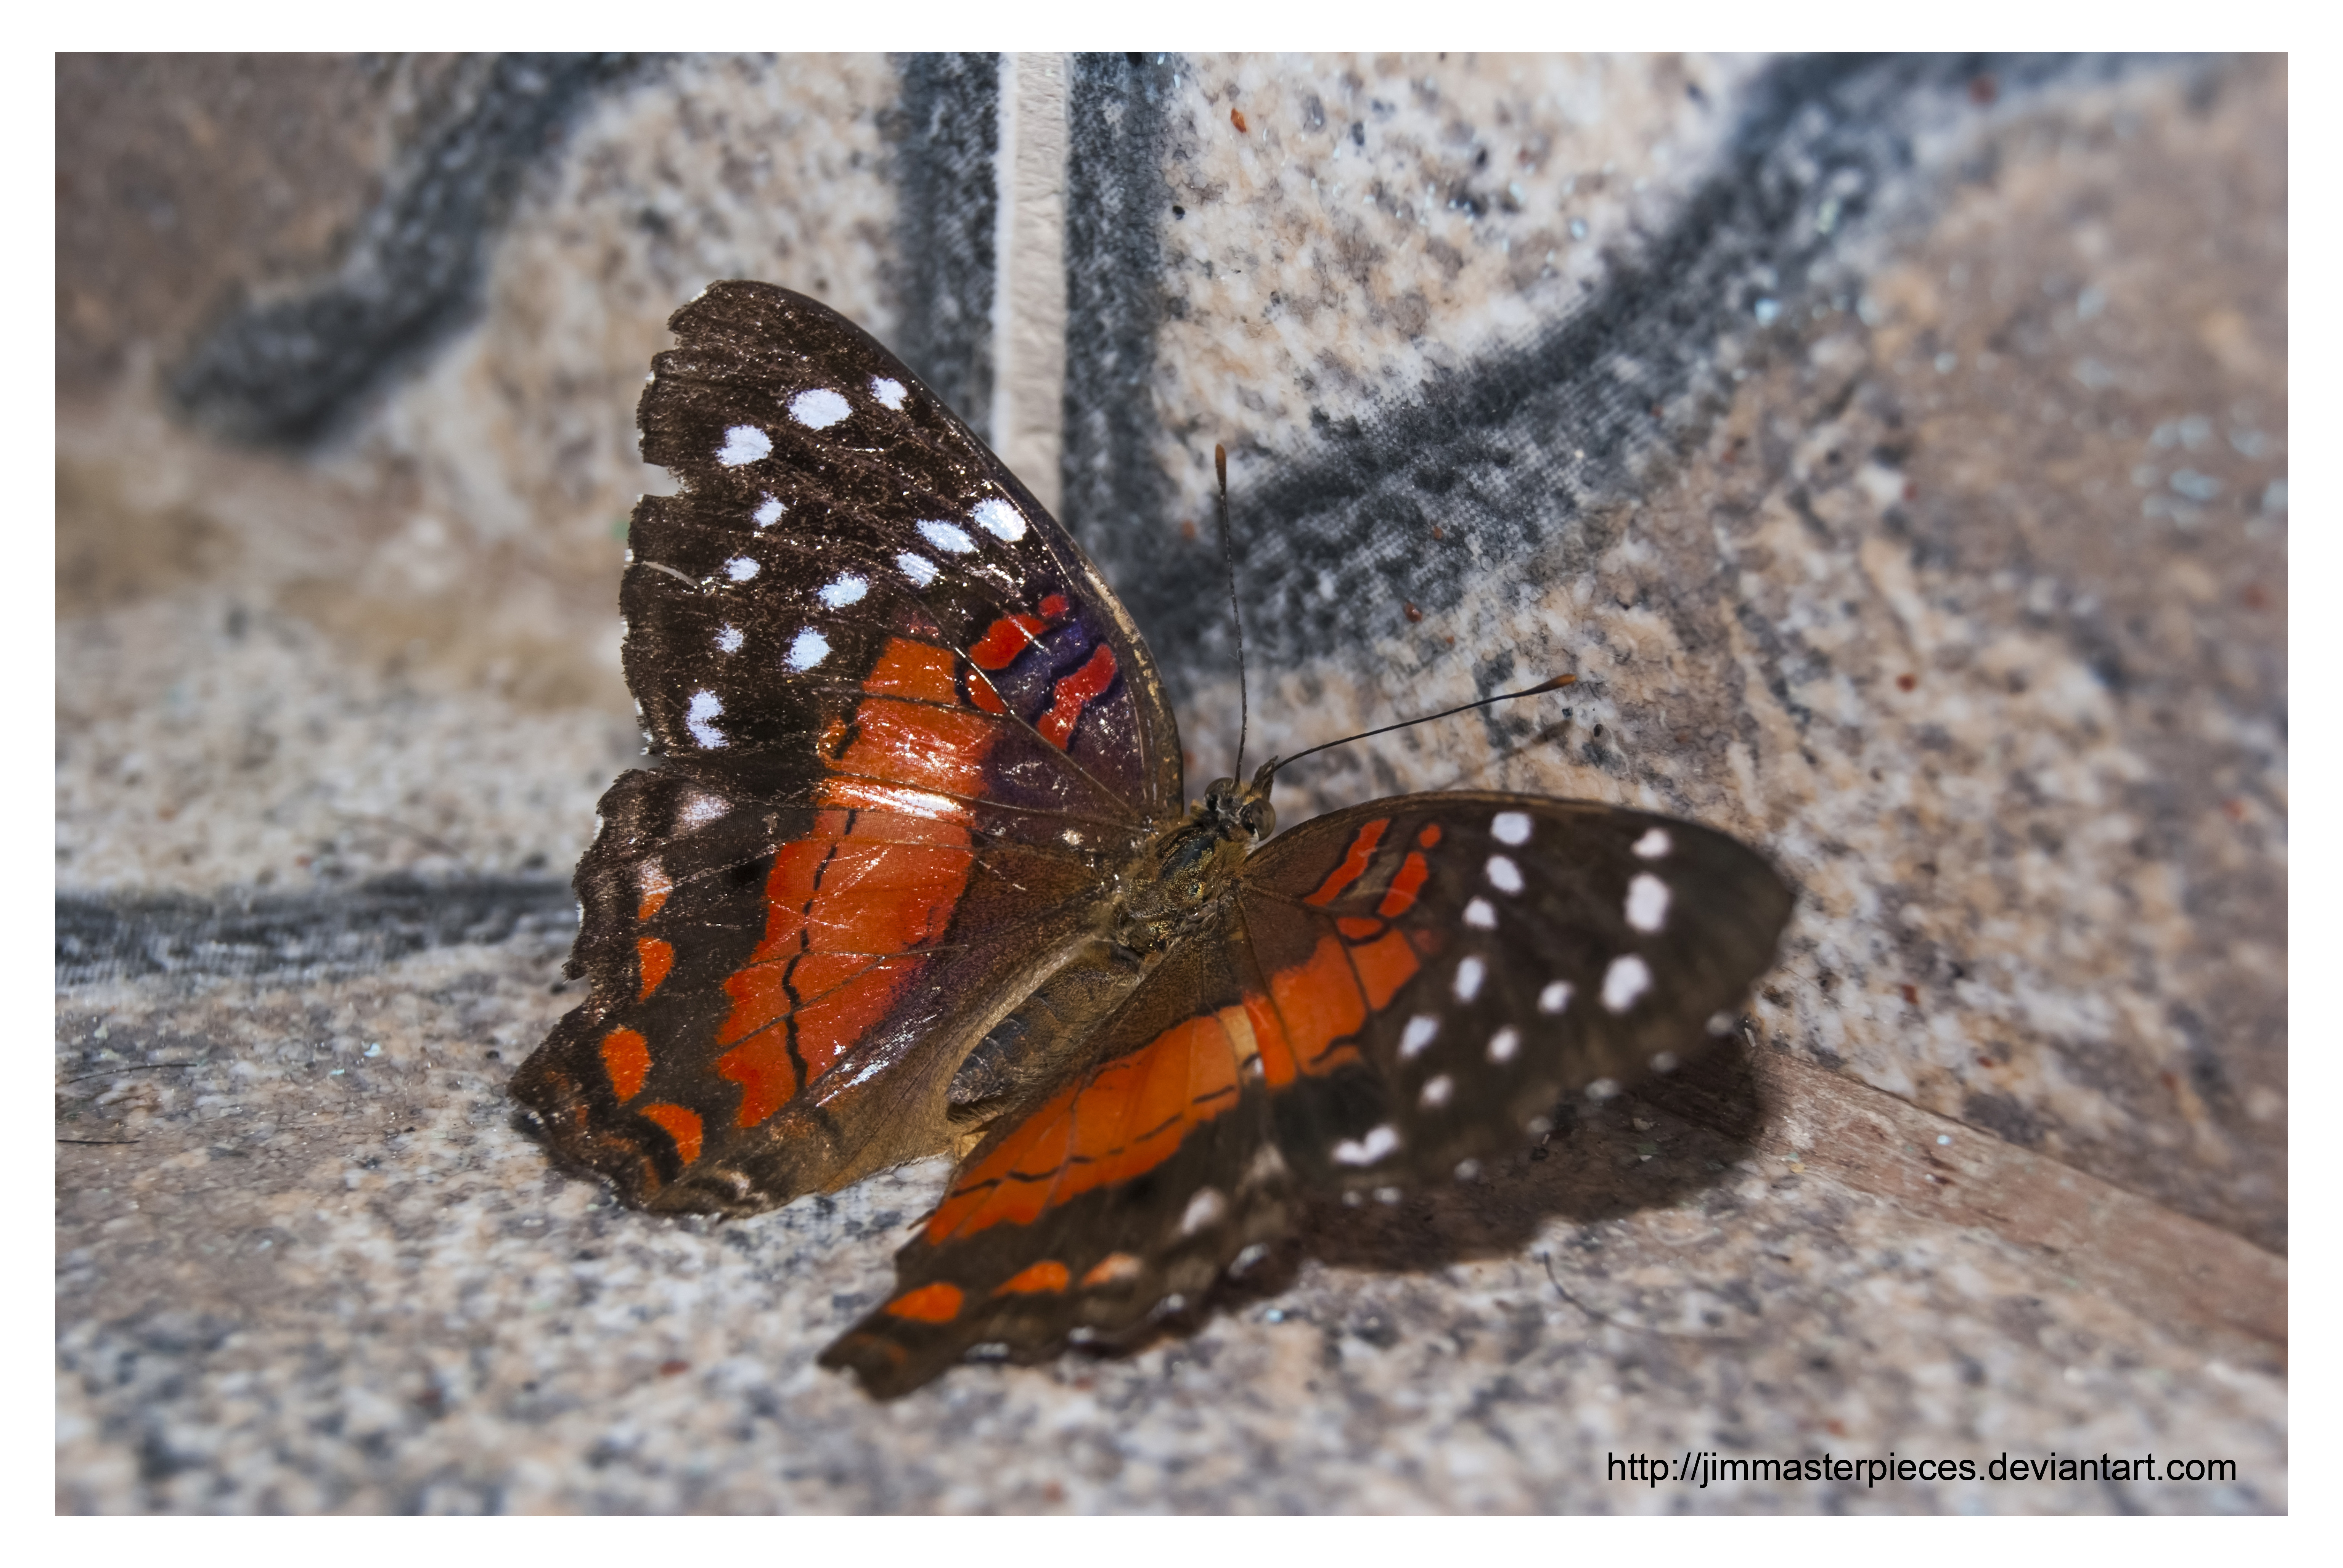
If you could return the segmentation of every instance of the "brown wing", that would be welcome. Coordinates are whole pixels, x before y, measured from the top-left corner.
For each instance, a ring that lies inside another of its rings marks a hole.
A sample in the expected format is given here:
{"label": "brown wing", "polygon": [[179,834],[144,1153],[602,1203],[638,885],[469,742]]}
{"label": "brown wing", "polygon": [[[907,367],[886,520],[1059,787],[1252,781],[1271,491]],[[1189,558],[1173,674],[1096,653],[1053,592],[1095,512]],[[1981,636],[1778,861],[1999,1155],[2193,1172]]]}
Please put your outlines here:
{"label": "brown wing", "polygon": [[1246,960],[1239,911],[1230,903],[1209,930],[1179,945],[1099,1030],[1092,1064],[1021,1114],[1007,1116],[961,1163],[942,1201],[897,1256],[898,1284],[887,1302],[823,1352],[823,1365],[851,1369],[873,1395],[893,1397],[919,1386],[980,1345],[1030,1359],[1079,1338],[1119,1339],[1192,1301],[1248,1248],[1289,1230],[1292,1180],[1274,1145],[1269,1089],[1254,1033],[1264,984]]}
{"label": "brown wing", "polygon": [[1460,1164],[1518,1149],[1527,1122],[1550,1113],[1562,1095],[1621,1088],[1711,1048],[1710,1020],[1736,1007],[1771,960],[1792,904],[1788,890],[1760,855],[1725,836],[1693,824],[1611,806],[1505,794],[1453,792],[1394,798],[1327,815],[1274,839],[1246,863],[1239,891],[1254,959],[1280,1005],[1296,1067],[1290,1091],[1273,1096],[1280,1146],[1299,1178],[1315,1186],[1359,1190],[1450,1180]]}
{"label": "brown wing", "polygon": [[571,965],[591,989],[514,1080],[558,1152],[611,1179],[630,1203],[744,1212],[949,1146],[945,1098],[957,1056],[1049,968],[1091,918],[1105,876],[1179,799],[1179,743],[1151,659],[1121,607],[1070,538],[949,411],[869,337],[820,304],[764,284],[723,283],[679,313],[640,410],[646,458],[667,465],[682,487],[638,505],[622,598],[626,669],[660,769],[624,776],[603,800],[604,829],[578,868],[582,928]]}

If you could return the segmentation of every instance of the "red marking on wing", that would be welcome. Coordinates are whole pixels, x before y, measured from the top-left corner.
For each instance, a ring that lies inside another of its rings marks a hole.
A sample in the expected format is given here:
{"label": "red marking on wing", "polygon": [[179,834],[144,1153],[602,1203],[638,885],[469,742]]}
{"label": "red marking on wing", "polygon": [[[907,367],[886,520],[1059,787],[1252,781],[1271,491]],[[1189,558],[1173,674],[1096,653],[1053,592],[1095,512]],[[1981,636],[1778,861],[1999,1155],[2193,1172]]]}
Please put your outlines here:
{"label": "red marking on wing", "polygon": [[702,1120],[698,1114],[684,1107],[668,1103],[654,1103],[641,1108],[640,1114],[668,1132],[675,1141],[680,1161],[688,1165],[697,1161],[702,1150]]}
{"label": "red marking on wing", "polygon": [[1085,706],[1106,691],[1116,677],[1118,667],[1111,648],[1101,642],[1083,667],[1059,680],[1054,689],[1051,707],[1036,723],[1043,737],[1061,750],[1066,749]]}
{"label": "red marking on wing", "polygon": [[1114,1283],[1137,1276],[1144,1270],[1141,1260],[1132,1254],[1119,1251],[1110,1254],[1084,1274],[1081,1282],[1085,1287]]}
{"label": "red marking on wing", "polygon": [[1042,615],[1052,619],[1065,615],[1070,608],[1069,601],[1064,595],[1051,594],[1041,599],[1040,608]]}
{"label": "red marking on wing", "polygon": [[648,999],[659,987],[671,969],[674,960],[674,949],[671,943],[655,938],[639,938],[638,941],[639,963],[642,983],[639,1000]]}
{"label": "red marking on wing", "polygon": [[669,897],[671,888],[661,887],[645,895],[639,905],[638,921],[648,921],[658,912]]}
{"label": "red marking on wing", "polygon": [[1070,1283],[1071,1274],[1065,1264],[1056,1261],[1046,1261],[1031,1266],[997,1288],[994,1295],[1048,1293],[1062,1292]]}
{"label": "red marking on wing", "polygon": [[1374,851],[1390,825],[1390,819],[1377,819],[1362,825],[1342,862],[1330,873],[1319,888],[1303,900],[1309,904],[1322,907],[1329,903],[1363,874]]}
{"label": "red marking on wing", "polygon": [[1429,849],[1436,846],[1442,839],[1442,829],[1436,822],[1426,825],[1418,835],[1417,843],[1423,848]]}
{"label": "red marking on wing", "polygon": [[884,1310],[889,1315],[916,1322],[934,1323],[948,1322],[958,1315],[964,1297],[960,1289],[948,1282],[937,1282],[909,1292],[887,1304]]}
{"label": "red marking on wing", "polygon": [[1005,703],[989,679],[981,674],[971,672],[967,683],[968,695],[972,704],[980,710],[998,716],[1005,716],[1008,710]]}
{"label": "red marking on wing", "polygon": [[1238,1101],[1238,1052],[1219,1016],[1208,1014],[1174,1024],[1141,1050],[1103,1065],[1088,1081],[1068,1088],[1017,1128],[958,1181],[926,1225],[929,1241],[974,1233],[999,1222],[1030,1223],[1047,1209],[1091,1190],[1131,1179],[1168,1159],[1190,1130],[1233,1108]]}
{"label": "red marking on wing", "polygon": [[1006,668],[1048,628],[1041,617],[1021,613],[996,620],[969,649],[969,658],[980,668],[990,672]]}
{"label": "red marking on wing", "polygon": [[1373,937],[1383,930],[1383,921],[1368,917],[1344,917],[1336,921],[1337,929],[1345,938],[1356,941]]}
{"label": "red marking on wing", "polygon": [[622,1027],[612,1030],[601,1041],[600,1054],[614,1091],[621,1103],[631,1100],[641,1091],[652,1061],[646,1039],[640,1032]]}
{"label": "red marking on wing", "polygon": [[1387,919],[1395,918],[1412,907],[1429,875],[1428,862],[1421,852],[1410,851],[1377,908],[1377,913]]}
{"label": "red marking on wing", "polygon": [[[946,649],[897,638],[880,654],[856,711],[852,741],[833,762],[843,775],[825,781],[822,797],[833,809],[817,812],[809,833],[779,849],[767,882],[768,922],[765,935],[744,966],[723,983],[733,1008],[717,1035],[718,1043],[736,1047],[718,1060],[718,1072],[744,1089],[736,1124],[753,1127],[772,1115],[883,1019],[924,965],[913,950],[943,936],[974,863],[966,807],[950,797],[974,794],[995,731],[982,718],[917,704],[957,702],[953,657]],[[883,808],[885,816],[860,816],[858,807]]]}

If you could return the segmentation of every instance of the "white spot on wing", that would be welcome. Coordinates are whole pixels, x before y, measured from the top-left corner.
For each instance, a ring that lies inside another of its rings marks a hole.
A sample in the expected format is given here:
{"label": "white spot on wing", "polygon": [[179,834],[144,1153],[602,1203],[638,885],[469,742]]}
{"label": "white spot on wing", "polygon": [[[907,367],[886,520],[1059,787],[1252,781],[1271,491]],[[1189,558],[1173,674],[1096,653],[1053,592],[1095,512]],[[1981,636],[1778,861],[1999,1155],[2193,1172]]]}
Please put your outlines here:
{"label": "white spot on wing", "polygon": [[727,738],[712,722],[725,711],[720,700],[712,691],[702,689],[692,694],[687,712],[686,725],[694,740],[706,749],[718,749],[725,746]]}
{"label": "white spot on wing", "polygon": [[1556,980],[1549,983],[1540,991],[1537,1003],[1540,1011],[1548,1014],[1560,1014],[1566,1009],[1574,989],[1569,981]]}
{"label": "white spot on wing", "polygon": [[728,812],[727,803],[719,797],[703,792],[694,792],[684,800],[678,810],[677,819],[679,825],[686,828],[694,828],[721,818]]}
{"label": "white spot on wing", "polygon": [[1489,881],[1500,890],[1508,894],[1517,894],[1523,889],[1523,879],[1516,864],[1508,857],[1502,855],[1492,855],[1486,862],[1485,872]]}
{"label": "white spot on wing", "polygon": [[1499,1030],[1490,1040],[1487,1052],[1490,1060],[1498,1064],[1509,1060],[1518,1050],[1521,1037],[1518,1030],[1510,1026]]}
{"label": "white spot on wing", "polygon": [[1625,904],[1625,914],[1628,923],[1636,930],[1647,932],[1658,932],[1663,928],[1670,900],[1670,890],[1659,879],[1647,873],[1636,876],[1631,883]]}
{"label": "white spot on wing", "polygon": [[872,393],[879,402],[890,410],[900,410],[907,388],[900,382],[888,377],[873,377],[870,384]]}
{"label": "white spot on wing", "polygon": [[760,428],[746,424],[727,428],[723,446],[717,452],[718,462],[728,467],[737,467],[763,458],[770,453],[772,445],[769,436]]}
{"label": "white spot on wing", "polygon": [[824,606],[833,610],[841,608],[863,599],[868,590],[868,580],[858,574],[845,573],[820,589],[817,596]]}
{"label": "white spot on wing", "polygon": [[1493,907],[1484,899],[1475,897],[1468,903],[1463,915],[1464,921],[1469,926],[1483,930],[1493,930],[1497,924]]}
{"label": "white spot on wing", "polygon": [[1468,956],[1458,964],[1453,981],[1453,992],[1458,1000],[1469,1003],[1475,998],[1485,976],[1485,964],[1479,957]]}
{"label": "white spot on wing", "polygon": [[1427,1048],[1437,1036],[1440,1025],[1437,1017],[1426,1014],[1412,1017],[1403,1030],[1399,1050],[1402,1060],[1411,1059]]}
{"label": "white spot on wing", "polygon": [[1024,536],[1028,526],[1021,515],[1008,502],[996,498],[990,498],[978,504],[974,511],[975,521],[987,531],[1008,542],[1015,542]]}
{"label": "white spot on wing", "polygon": [[915,587],[924,588],[934,582],[940,570],[935,563],[915,553],[904,552],[896,557],[896,564]]}
{"label": "white spot on wing", "polygon": [[1666,855],[1672,848],[1672,839],[1664,829],[1654,827],[1648,829],[1632,847],[1632,851],[1641,859],[1654,859]]}
{"label": "white spot on wing", "polygon": [[744,634],[738,628],[729,624],[721,627],[715,639],[719,649],[727,653],[737,652],[743,645],[745,640]]}
{"label": "white spot on wing", "polygon": [[845,398],[836,391],[826,388],[819,388],[800,393],[791,399],[788,408],[791,417],[799,424],[817,430],[826,428],[846,419],[851,411]]}
{"label": "white spot on wing", "polygon": [[782,516],[786,508],[782,502],[767,493],[752,515],[755,525],[760,528],[769,527]]}
{"label": "white spot on wing", "polygon": [[793,670],[802,671],[816,667],[827,658],[830,651],[830,645],[820,632],[811,628],[801,629],[793,641],[786,658],[787,666]]}
{"label": "white spot on wing", "polygon": [[977,547],[975,541],[965,530],[948,521],[937,520],[922,520],[916,523],[916,529],[936,548],[949,553],[962,554],[973,552]]}
{"label": "white spot on wing", "polygon": [[1398,1149],[1401,1141],[1396,1130],[1388,1125],[1381,1125],[1370,1130],[1362,1140],[1348,1140],[1337,1144],[1333,1151],[1333,1159],[1339,1163],[1362,1166],[1373,1163]]}
{"label": "white spot on wing", "polygon": [[748,557],[737,557],[726,562],[724,570],[733,583],[744,583],[755,578],[760,569],[758,562]]}
{"label": "white spot on wing", "polygon": [[1222,1193],[1210,1185],[1198,1190],[1187,1205],[1180,1223],[1180,1234],[1192,1235],[1218,1222],[1227,1211],[1227,1203]]}
{"label": "white spot on wing", "polygon": [[1453,1086],[1452,1078],[1443,1074],[1426,1081],[1420,1092],[1420,1103],[1425,1108],[1435,1109],[1446,1103],[1451,1095]]}
{"label": "white spot on wing", "polygon": [[1519,811],[1506,811],[1496,815],[1492,823],[1492,834],[1501,842],[1517,847],[1526,842],[1532,831],[1532,820],[1528,814]]}
{"label": "white spot on wing", "polygon": [[1614,959],[1606,970],[1602,991],[1602,1001],[1608,1010],[1623,1012],[1651,988],[1651,973],[1645,961],[1636,955],[1629,954]]}

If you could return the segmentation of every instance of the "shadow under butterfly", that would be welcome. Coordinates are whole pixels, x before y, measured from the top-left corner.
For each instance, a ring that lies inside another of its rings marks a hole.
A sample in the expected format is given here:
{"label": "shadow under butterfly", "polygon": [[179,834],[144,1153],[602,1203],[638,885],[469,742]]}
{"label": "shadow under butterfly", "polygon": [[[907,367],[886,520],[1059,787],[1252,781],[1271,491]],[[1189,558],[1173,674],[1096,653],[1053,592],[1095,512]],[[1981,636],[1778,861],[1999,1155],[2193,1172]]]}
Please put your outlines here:
{"label": "shadow under butterfly", "polygon": [[[1313,1252],[1403,1264],[1522,1244],[1541,1211],[1598,1212],[1622,1197],[1541,1189],[1522,1156],[1554,1135],[1556,1116],[1714,1060],[1750,983],[1771,964],[1792,895],[1761,855],[1707,828],[1600,803],[1461,789],[1378,799],[1276,833],[1272,761],[1184,803],[1179,738],[1152,657],[1097,568],[972,433],[875,340],[818,302],[767,284],[720,282],[678,313],[638,412],[645,460],[668,467],[680,489],[638,504],[622,589],[625,669],[656,764],[617,779],[575,879],[584,916],[569,968],[590,990],[516,1074],[511,1090],[552,1151],[643,1209],[743,1216],[940,1152],[960,1160],[943,1199],[897,1255],[898,1288],[822,1355],[881,1398],[907,1392],[971,1353],[1034,1360],[1083,1342],[1124,1347],[1195,1313],[1224,1278],[1280,1279],[1298,1235]],[[1480,1217],[1430,1251],[1363,1214],[1346,1231],[1341,1204],[1460,1201]]]}

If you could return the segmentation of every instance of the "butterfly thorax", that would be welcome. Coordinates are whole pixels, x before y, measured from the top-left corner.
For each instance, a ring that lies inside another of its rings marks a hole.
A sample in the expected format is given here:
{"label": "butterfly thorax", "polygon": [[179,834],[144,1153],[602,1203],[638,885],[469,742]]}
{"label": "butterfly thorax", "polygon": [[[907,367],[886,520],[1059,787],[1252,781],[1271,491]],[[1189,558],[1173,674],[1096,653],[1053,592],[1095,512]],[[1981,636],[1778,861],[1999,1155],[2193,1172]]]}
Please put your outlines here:
{"label": "butterfly thorax", "polygon": [[1161,950],[1192,923],[1205,917],[1233,884],[1245,857],[1275,831],[1275,812],[1269,800],[1269,780],[1264,777],[1247,787],[1232,779],[1216,779],[1182,820],[1162,829],[1144,848],[1121,880],[1124,892],[1116,908],[1116,940],[1138,953]]}

